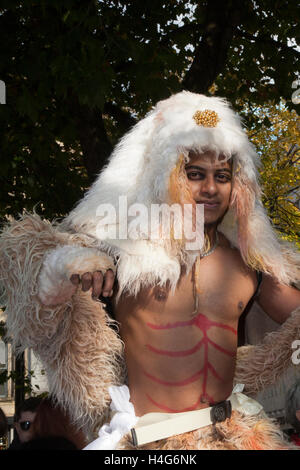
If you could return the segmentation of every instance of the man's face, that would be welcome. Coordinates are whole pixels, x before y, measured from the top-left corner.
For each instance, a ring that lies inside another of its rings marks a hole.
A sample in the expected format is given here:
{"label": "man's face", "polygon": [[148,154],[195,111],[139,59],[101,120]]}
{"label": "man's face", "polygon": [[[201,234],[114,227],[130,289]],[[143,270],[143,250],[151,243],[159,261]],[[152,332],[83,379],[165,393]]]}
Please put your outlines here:
{"label": "man's face", "polygon": [[34,430],[32,424],[36,416],[36,412],[28,411],[24,411],[22,412],[21,412],[19,420],[15,423],[15,427],[19,438],[21,442],[27,442],[31,440],[34,436]]}
{"label": "man's face", "polygon": [[220,161],[222,158],[216,159],[212,152],[208,151],[202,154],[190,154],[190,161],[185,167],[189,185],[194,201],[200,204],[204,204],[204,217],[205,225],[217,224],[221,221],[229,206],[232,186],[232,179],[231,162]]}

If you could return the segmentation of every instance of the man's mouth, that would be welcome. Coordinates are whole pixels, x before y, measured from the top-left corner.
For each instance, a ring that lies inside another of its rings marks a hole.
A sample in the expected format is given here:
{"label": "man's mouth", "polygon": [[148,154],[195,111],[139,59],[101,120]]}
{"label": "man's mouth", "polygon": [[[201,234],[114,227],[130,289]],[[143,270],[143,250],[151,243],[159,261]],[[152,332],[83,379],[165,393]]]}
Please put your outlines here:
{"label": "man's mouth", "polygon": [[200,201],[196,202],[199,204],[203,204],[204,205],[204,209],[217,209],[215,208],[219,207],[219,202],[213,201]]}

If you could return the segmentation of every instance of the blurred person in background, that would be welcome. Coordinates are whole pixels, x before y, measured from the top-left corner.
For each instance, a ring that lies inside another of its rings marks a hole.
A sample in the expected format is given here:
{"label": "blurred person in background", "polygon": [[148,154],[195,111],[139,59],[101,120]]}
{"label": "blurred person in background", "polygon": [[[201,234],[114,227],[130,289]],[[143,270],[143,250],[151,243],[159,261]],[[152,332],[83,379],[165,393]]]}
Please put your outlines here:
{"label": "blurred person in background", "polygon": [[9,448],[11,450],[15,449],[21,443],[29,441],[33,438],[33,431],[32,424],[34,421],[36,416],[36,412],[38,407],[42,401],[42,397],[30,397],[23,402],[16,410],[14,417],[14,422],[15,434],[14,439],[11,444]]}
{"label": "blurred person in background", "polygon": [[[67,414],[49,398],[44,398],[38,405],[34,414],[33,419],[27,421],[26,429],[23,429],[22,438],[26,433],[26,439],[23,438],[20,443],[16,448],[18,450],[48,450],[52,449],[63,450],[81,450],[86,444],[84,434],[73,426]],[[20,427],[23,424],[19,423]]]}

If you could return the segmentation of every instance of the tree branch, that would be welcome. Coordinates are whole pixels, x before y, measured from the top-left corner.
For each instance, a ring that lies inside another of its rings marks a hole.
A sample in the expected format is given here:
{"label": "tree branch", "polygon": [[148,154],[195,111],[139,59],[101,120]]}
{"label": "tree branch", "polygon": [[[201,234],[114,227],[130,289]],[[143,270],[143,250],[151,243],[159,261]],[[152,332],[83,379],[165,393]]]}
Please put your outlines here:
{"label": "tree branch", "polygon": [[[279,204],[278,205],[278,210],[283,213],[291,215],[293,217],[295,217],[300,218],[300,215],[294,214],[290,212],[283,207]],[[296,208],[297,210],[299,209],[297,208]]]}
{"label": "tree branch", "polygon": [[293,192],[294,191],[295,191],[300,188],[299,184],[298,186],[295,187],[290,189],[283,194],[286,195]]}
{"label": "tree branch", "polygon": [[198,46],[195,51],[194,60],[182,83],[184,89],[200,93],[206,93],[209,88],[222,70],[223,70],[226,63],[228,53],[232,40],[243,15],[243,6],[239,0],[212,0],[207,2],[206,13],[206,18],[204,22],[202,37]]}
{"label": "tree branch", "polygon": [[287,161],[282,163],[278,165],[278,169],[282,169],[286,167],[287,165],[289,166],[293,166],[298,161],[300,157],[296,158],[295,162],[294,160],[293,162],[293,157],[297,154],[300,148],[299,147],[297,144],[292,144],[289,150],[287,151],[286,156],[287,157],[289,157]]}

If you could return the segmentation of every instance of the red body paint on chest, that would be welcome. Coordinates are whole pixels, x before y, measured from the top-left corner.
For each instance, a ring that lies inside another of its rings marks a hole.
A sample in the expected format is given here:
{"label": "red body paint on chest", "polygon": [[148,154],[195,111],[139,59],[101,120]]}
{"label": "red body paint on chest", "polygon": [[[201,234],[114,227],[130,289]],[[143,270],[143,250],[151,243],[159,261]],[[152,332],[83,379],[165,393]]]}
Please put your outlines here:
{"label": "red body paint on chest", "polygon": [[164,405],[156,402],[147,394],[147,398],[157,407],[167,412],[182,412],[196,409],[202,401],[207,401],[211,404],[214,404],[214,399],[206,393],[208,374],[210,371],[214,376],[216,378],[221,381],[223,380],[209,361],[208,356],[208,349],[209,345],[221,352],[231,357],[235,357],[235,353],[227,350],[214,342],[207,335],[208,330],[212,327],[217,327],[231,332],[237,336],[237,331],[233,328],[225,324],[209,320],[205,315],[199,313],[196,317],[188,321],[170,323],[163,325],[158,325],[147,323],[147,326],[155,330],[164,330],[189,326],[195,326],[201,330],[203,334],[203,338],[193,347],[189,349],[178,351],[173,351],[157,349],[147,343],[146,347],[153,353],[170,357],[183,357],[191,355],[198,351],[203,347],[204,353],[204,366],[193,375],[178,381],[169,382],[154,376],[145,371],[144,374],[151,380],[162,385],[172,387],[178,387],[187,385],[196,381],[201,377],[203,377],[202,386],[202,392],[197,402],[190,406],[190,407],[179,410],[171,409]]}

